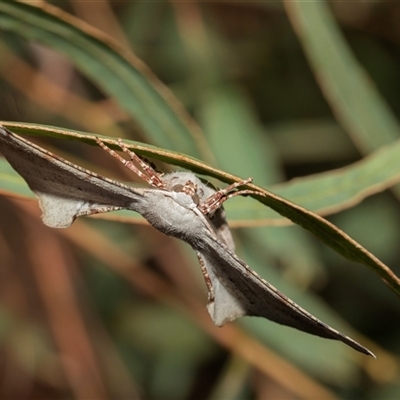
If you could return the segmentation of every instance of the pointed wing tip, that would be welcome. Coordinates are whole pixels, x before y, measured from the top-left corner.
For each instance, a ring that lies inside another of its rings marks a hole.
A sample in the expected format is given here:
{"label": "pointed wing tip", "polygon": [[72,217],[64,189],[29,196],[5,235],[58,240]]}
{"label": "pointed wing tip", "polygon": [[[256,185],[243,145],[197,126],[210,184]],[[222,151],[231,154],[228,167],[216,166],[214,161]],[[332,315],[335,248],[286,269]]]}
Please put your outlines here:
{"label": "pointed wing tip", "polygon": [[357,342],[349,338],[347,338],[351,340],[349,341],[347,340],[345,341],[341,339],[338,340],[340,340],[355,350],[356,350],[361,353],[372,357],[375,359],[377,359],[376,355],[371,351]]}
{"label": "pointed wing tip", "polygon": [[363,353],[372,357],[376,360],[377,360],[377,356],[371,351],[366,348],[364,348],[365,351]]}

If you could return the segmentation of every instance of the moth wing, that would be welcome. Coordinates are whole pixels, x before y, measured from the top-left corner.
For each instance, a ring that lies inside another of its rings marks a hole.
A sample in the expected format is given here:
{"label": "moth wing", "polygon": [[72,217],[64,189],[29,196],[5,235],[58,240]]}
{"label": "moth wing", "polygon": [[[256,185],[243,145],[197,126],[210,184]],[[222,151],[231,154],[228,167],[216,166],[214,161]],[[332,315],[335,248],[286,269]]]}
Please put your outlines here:
{"label": "moth wing", "polygon": [[217,235],[230,250],[234,252],[235,250],[235,244],[228,224],[226,218],[226,213],[223,207],[222,207],[217,210],[213,216],[209,221],[214,229]]}
{"label": "moth wing", "polygon": [[[207,309],[215,325],[221,326],[226,322],[235,320],[237,318],[247,315],[247,311],[246,308],[240,300],[221,277],[215,272],[215,268],[211,260],[201,252],[197,252],[197,256],[205,277],[208,288],[208,296]],[[206,274],[204,273],[204,269],[206,270]]]}
{"label": "moth wing", "polygon": [[142,199],[146,189],[135,189],[103,177],[73,164],[16,135],[0,125],[0,151],[16,171],[21,175],[38,198],[41,209],[43,222],[50,227],[63,228],[70,226],[76,217],[80,216],[126,208],[135,210]]}
{"label": "moth wing", "polygon": [[286,325],[317,336],[341,341],[358,351],[375,357],[372,352],[352,339],[327,325],[306,311],[262,278],[242,261],[226,246],[211,233],[207,231],[206,247],[201,251],[201,257],[210,279],[214,297],[209,299],[208,310],[215,324],[219,325],[245,315],[263,317],[280,324]]}
{"label": "moth wing", "polygon": [[[203,270],[205,269],[208,277],[208,282],[209,288],[207,309],[215,325],[222,326],[224,323],[246,315],[246,309],[235,294],[230,290],[222,278],[217,274],[212,262],[204,253],[198,251],[197,256],[201,265]],[[217,210],[209,221],[214,232],[232,253],[235,249],[235,244],[229,227],[226,218],[225,210],[222,207]]]}

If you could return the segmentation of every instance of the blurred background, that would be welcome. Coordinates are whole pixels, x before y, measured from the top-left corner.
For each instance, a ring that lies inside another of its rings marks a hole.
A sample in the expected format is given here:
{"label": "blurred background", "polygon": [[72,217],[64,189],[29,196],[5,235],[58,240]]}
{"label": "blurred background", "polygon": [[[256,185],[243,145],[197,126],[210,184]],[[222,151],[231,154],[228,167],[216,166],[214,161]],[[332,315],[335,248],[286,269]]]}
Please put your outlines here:
{"label": "blurred background", "polygon": [[[0,196],[0,398],[5,399],[340,399],[400,399],[399,362],[400,341],[399,300],[368,268],[345,260],[297,226],[250,226],[233,224],[238,255],[262,276],[314,315],[362,343],[378,355],[378,361],[360,354],[340,343],[321,339],[260,319],[249,317],[216,329],[206,311],[206,290],[194,252],[188,246],[163,235],[143,223],[130,224],[96,218],[80,218],[69,230],[53,230],[42,225],[37,202],[13,196]],[[74,59],[36,40],[32,40],[21,22],[20,35],[7,28],[7,18],[0,19],[0,120],[30,122],[137,140],[189,154],[242,178],[252,176],[258,185],[271,188],[295,178],[312,186],[316,175],[351,165],[399,137],[398,119],[400,112],[400,4],[393,2],[222,2],[53,1],[49,3],[76,17],[88,36],[97,32],[85,26],[90,25],[119,43],[122,52],[133,51],[173,93],[193,119],[188,122],[196,133],[197,149],[183,151],[179,139],[172,138],[168,145],[156,136],[150,137],[118,101],[76,67]],[[399,274],[400,192],[394,188],[346,205],[325,213],[327,218],[350,235]],[[78,164],[116,179],[131,180],[131,175],[98,149],[57,139],[39,143]],[[32,2],[68,22],[68,17],[39,2]]]}

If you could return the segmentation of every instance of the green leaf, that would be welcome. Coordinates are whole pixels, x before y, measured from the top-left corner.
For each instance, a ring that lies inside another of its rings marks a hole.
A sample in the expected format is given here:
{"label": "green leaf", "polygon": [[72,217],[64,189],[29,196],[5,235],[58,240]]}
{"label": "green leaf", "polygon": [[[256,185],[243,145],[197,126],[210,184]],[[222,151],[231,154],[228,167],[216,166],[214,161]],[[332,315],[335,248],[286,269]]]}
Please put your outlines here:
{"label": "green leaf", "polygon": [[[319,84],[337,119],[351,137],[355,144],[366,154],[400,138],[400,126],[396,118],[370,78],[353,54],[334,20],[326,2],[322,1],[314,2],[288,1],[283,1],[289,17],[317,78]],[[395,193],[400,196],[400,186],[395,186]]]}
{"label": "green leaf", "polygon": [[74,64],[78,68],[107,93],[116,99],[119,103],[134,119],[152,141],[165,148],[173,148],[188,154],[207,159],[208,155],[207,146],[199,128],[172,94],[153,74],[141,60],[132,53],[122,48],[101,32],[57,8],[45,3],[38,5],[7,0],[1,0],[0,5],[0,29],[11,31],[29,40],[36,40],[69,57]]}
{"label": "green leaf", "polygon": [[281,196],[290,199],[319,214],[328,215],[352,207],[367,197],[391,187],[400,181],[400,139],[391,145],[383,147],[365,158],[346,167],[302,178],[298,178],[286,183],[268,188]]}
{"label": "green leaf", "polygon": [[[326,215],[348,208],[356,204],[366,197],[389,188],[400,181],[400,141],[394,145],[383,148],[360,161],[344,168],[290,181],[286,183],[268,187],[269,190],[302,206],[315,213]],[[169,151],[139,142],[125,141],[126,145],[140,155],[160,160],[224,182],[229,183],[239,181],[241,178],[212,167],[201,161],[177,152]],[[243,197],[238,197],[226,203],[226,208],[233,226],[250,226],[279,225],[288,224],[286,220],[260,203],[251,201]],[[4,126],[18,133],[68,139],[95,145],[94,134],[35,124],[3,122]],[[114,149],[119,149],[116,140],[101,135],[102,139]],[[248,185],[249,188],[261,191],[265,189],[255,185]]]}
{"label": "green leaf", "polygon": [[285,6],[289,17],[317,78],[320,86],[335,115],[342,125],[353,138],[354,142],[367,153],[392,142],[400,137],[400,127],[397,120],[382,97],[371,79],[357,60],[346,42],[325,1],[312,2],[290,1],[284,1]]}
{"label": "green leaf", "polygon": [[227,84],[220,83],[215,88],[207,91],[200,108],[200,121],[216,159],[221,168],[245,176],[252,176],[259,184],[266,185],[280,181],[279,165],[276,161],[276,156],[266,136],[254,110],[254,106],[244,93]]}
{"label": "green leaf", "polygon": [[[392,290],[400,296],[400,279],[384,264],[355,241],[328,221],[306,209],[253,184],[249,184],[244,187],[258,192],[251,195],[260,202],[312,233],[319,239],[327,245],[349,260],[361,263],[369,267],[380,276],[388,285]],[[182,155],[178,153],[174,153],[126,142],[126,146],[141,154],[150,153],[166,160],[171,160],[176,164],[183,165],[192,170],[202,170],[204,174],[212,175],[217,177],[221,176],[225,180],[229,182],[239,181],[239,178],[214,169],[194,159]],[[76,140],[94,142],[94,136],[70,131],[57,130],[47,127],[43,133],[51,133],[59,135],[64,134]],[[113,139],[103,138],[104,142],[116,148],[118,143]],[[29,130],[29,124],[21,124],[23,130]],[[37,134],[40,130],[36,124],[33,131]],[[16,124],[7,124],[15,128]],[[210,170],[210,174],[206,173]]]}

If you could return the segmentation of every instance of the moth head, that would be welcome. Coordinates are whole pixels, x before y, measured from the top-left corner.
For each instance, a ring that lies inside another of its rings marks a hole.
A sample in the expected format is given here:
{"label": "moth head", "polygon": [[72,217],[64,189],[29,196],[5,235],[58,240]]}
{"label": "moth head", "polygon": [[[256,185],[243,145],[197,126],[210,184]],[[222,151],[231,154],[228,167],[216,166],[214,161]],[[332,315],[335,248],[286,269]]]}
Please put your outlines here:
{"label": "moth head", "polygon": [[198,189],[198,185],[194,183],[190,180],[189,180],[184,184],[176,184],[172,187],[172,191],[177,192],[181,192],[186,194],[191,197],[193,201],[196,205],[200,205],[200,197],[198,193],[197,194]]}
{"label": "moth head", "polygon": [[178,193],[183,193],[189,196],[192,200],[195,205],[199,205],[205,200],[212,194],[214,193],[214,190],[210,188],[201,181],[196,175],[191,172],[185,171],[179,171],[164,175],[163,180],[165,183],[165,190]]}

